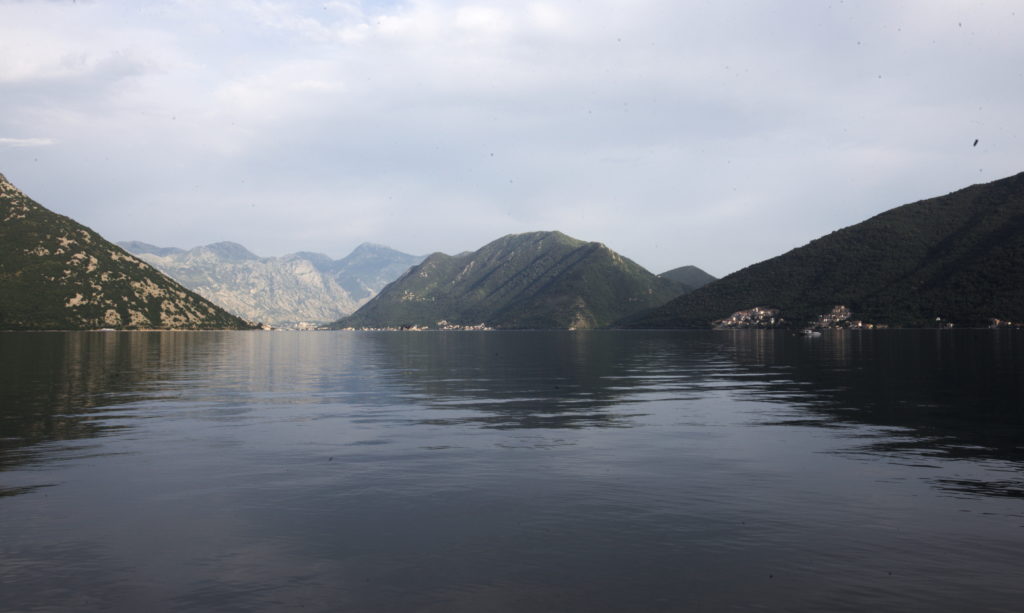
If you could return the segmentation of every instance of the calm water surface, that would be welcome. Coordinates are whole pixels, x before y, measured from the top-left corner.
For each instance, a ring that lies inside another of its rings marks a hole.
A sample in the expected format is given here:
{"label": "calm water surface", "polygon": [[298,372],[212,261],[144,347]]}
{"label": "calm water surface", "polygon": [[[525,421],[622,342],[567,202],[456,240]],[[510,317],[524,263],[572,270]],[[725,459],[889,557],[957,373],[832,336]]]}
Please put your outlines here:
{"label": "calm water surface", "polygon": [[294,333],[0,333],[0,611],[253,611],[1020,611],[1024,601],[1024,331],[892,331],[841,333],[810,339],[772,332]]}

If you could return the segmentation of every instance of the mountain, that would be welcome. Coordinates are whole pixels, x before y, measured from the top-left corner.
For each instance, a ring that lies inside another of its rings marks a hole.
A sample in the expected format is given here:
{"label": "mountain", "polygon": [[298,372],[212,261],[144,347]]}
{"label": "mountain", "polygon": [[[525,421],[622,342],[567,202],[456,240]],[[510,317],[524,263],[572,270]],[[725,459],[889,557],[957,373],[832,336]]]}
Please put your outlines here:
{"label": "mountain", "polygon": [[894,208],[853,226],[843,228],[782,255],[745,268],[641,316],[620,322],[628,328],[707,327],[709,322],[755,306],[778,308],[790,322],[806,321],[831,310],[834,305],[846,305],[859,320],[898,326],[934,325],[936,318],[965,325],[983,325],[991,318],[1024,322],[1024,173],[990,183],[976,185],[942,196]]}
{"label": "mountain", "polygon": [[695,266],[687,265],[670,270],[662,273],[658,276],[672,280],[694,289],[699,288],[718,279],[710,274]]}
{"label": "mountain", "polygon": [[108,328],[139,329],[247,329],[253,326],[185,288],[88,228],[67,217],[53,213],[27,197],[0,174],[0,329],[85,329]]}
{"label": "mountain", "polygon": [[370,243],[364,243],[343,259],[336,262],[331,269],[333,275],[347,292],[361,305],[377,294],[385,286],[399,277],[414,265],[420,263],[424,258],[420,256],[412,256],[398,252],[387,247]]}
{"label": "mountain", "polygon": [[194,291],[248,318],[284,327],[299,322],[328,323],[351,313],[371,298],[387,284],[422,259],[378,245],[362,244],[340,261],[323,254],[304,252],[278,257],[259,257],[238,243],[222,242],[189,249],[163,248],[135,241],[118,243]]}
{"label": "mountain", "polygon": [[335,323],[332,327],[355,327],[436,326],[440,320],[462,326],[480,324],[502,328],[590,328],[604,326],[631,313],[663,303],[686,290],[674,282],[658,277],[599,243],[586,243],[557,232],[534,232],[503,237],[474,252],[453,256],[435,253],[382,290],[379,295],[350,316]]}

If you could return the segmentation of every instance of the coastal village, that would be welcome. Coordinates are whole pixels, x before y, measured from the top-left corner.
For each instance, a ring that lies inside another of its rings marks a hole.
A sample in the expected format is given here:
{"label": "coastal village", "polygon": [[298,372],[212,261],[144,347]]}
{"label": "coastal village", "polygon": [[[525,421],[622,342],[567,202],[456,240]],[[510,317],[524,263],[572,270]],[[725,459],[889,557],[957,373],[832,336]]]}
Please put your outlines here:
{"label": "coastal village", "polygon": [[[712,327],[716,329],[762,329],[789,328],[791,323],[782,317],[781,309],[765,307],[754,307],[754,308],[738,311],[726,318],[712,322]],[[828,312],[822,314],[807,324],[808,330],[842,329],[869,330],[887,328],[887,324],[878,324],[852,319],[853,312],[845,305],[836,305]]]}
{"label": "coastal village", "polygon": [[[782,315],[781,309],[761,306],[734,312],[729,317],[713,321],[712,328],[719,330],[742,329],[783,329],[793,327],[793,322],[786,320]],[[820,315],[799,328],[805,331],[840,330],[873,330],[888,329],[890,325],[853,319],[853,311],[844,305],[836,305],[829,311]],[[379,327],[347,327],[340,330],[353,331],[487,331],[496,329],[484,323],[467,325],[452,323],[446,320],[439,320],[434,326],[424,325],[410,325]],[[1024,329],[1024,323],[991,318],[987,327],[993,329]],[[305,321],[292,329],[307,330],[325,330],[330,328]],[[940,329],[951,329],[955,327],[954,323],[937,316],[933,327]]]}
{"label": "coastal village", "polygon": [[738,311],[726,318],[712,322],[712,328],[717,329],[766,329],[786,327],[786,320],[781,317],[781,310],[776,308],[760,307],[754,307],[750,309]]}
{"label": "coastal village", "polygon": [[811,322],[811,327],[818,330],[827,329],[883,329],[889,327],[885,324],[881,324],[869,323],[858,320],[851,319],[853,313],[849,308],[843,305],[835,305],[832,310],[827,313],[821,315],[813,322]]}
{"label": "coastal village", "polygon": [[[729,317],[712,322],[713,329],[772,329],[792,327],[792,323],[783,318],[781,309],[760,306],[734,312]],[[887,324],[866,322],[853,318],[853,311],[844,305],[836,305],[829,311],[818,316],[803,327],[804,331],[816,331],[840,329],[859,330],[889,329]],[[993,329],[1024,329],[1024,323],[990,318],[988,328]],[[939,329],[951,329],[955,327],[955,323],[941,317],[935,317],[933,327]]]}
{"label": "coastal village", "polygon": [[994,329],[1009,328],[1020,329],[1024,329],[1024,322],[1015,322],[1003,320],[996,318],[992,318],[990,321],[989,328]]}
{"label": "coastal village", "polygon": [[467,325],[451,323],[446,320],[439,320],[434,327],[427,325],[408,325],[384,327],[351,327],[341,328],[341,330],[352,331],[425,331],[435,330],[442,331],[489,331],[495,329],[483,323]]}
{"label": "coastal village", "polygon": [[[792,323],[783,317],[781,309],[766,307],[754,307],[732,313],[729,317],[712,322],[712,328],[721,330],[736,329],[776,329],[792,327]],[[887,324],[872,323],[853,318],[853,311],[844,305],[836,305],[828,312],[822,314],[802,327],[806,331],[816,331],[841,329],[854,330],[873,330],[890,328]],[[453,323],[446,320],[439,320],[434,326],[424,325],[409,325],[382,327],[347,327],[340,330],[353,331],[487,331],[496,329],[484,323],[466,325]],[[272,327],[265,324],[253,324],[264,329],[309,331],[333,329],[323,324],[314,322],[298,322],[292,325],[281,327]],[[1024,329],[1024,322],[1016,322],[995,318],[991,318],[987,327],[991,329]],[[937,317],[933,327],[940,329],[951,329],[955,327],[953,322]]]}

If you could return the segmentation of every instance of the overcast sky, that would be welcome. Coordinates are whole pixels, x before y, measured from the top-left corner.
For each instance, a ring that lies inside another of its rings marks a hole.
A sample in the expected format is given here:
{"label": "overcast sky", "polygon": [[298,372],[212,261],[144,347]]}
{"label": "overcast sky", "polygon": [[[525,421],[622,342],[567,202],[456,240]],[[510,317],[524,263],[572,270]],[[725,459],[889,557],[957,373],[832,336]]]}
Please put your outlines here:
{"label": "overcast sky", "polygon": [[340,257],[365,240],[416,254],[473,250],[504,234],[557,229],[581,239],[599,241],[657,273],[689,263],[721,276],[896,206],[1024,171],[1024,3],[955,1],[686,2],[670,0],[461,1],[457,0],[325,1],[0,1],[0,172],[44,206],[89,225],[107,238],[186,247],[230,239],[266,257],[307,249]]}

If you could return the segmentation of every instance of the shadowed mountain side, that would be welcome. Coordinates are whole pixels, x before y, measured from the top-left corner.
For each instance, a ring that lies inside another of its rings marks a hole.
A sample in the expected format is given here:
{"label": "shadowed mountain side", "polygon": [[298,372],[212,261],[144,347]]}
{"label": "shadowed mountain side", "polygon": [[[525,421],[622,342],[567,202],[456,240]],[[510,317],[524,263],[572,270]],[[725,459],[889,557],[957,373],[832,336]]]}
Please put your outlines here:
{"label": "shadowed mountain side", "polygon": [[72,219],[49,211],[25,195],[0,174],[0,329],[87,329],[104,328],[145,329],[247,329],[253,326],[187,289],[150,266]]}
{"label": "shadowed mountain side", "polygon": [[1024,173],[987,184],[977,185],[946,195],[894,208],[853,226],[841,229],[785,254],[745,268],[645,314],[618,322],[622,327],[647,328],[708,327],[712,321],[755,306],[779,307],[789,322],[807,321],[839,304],[847,305],[860,320],[899,326],[920,326],[935,322],[937,317],[963,325],[985,325],[989,318],[1024,321]]}
{"label": "shadowed mountain side", "polygon": [[686,290],[679,284],[656,276],[599,243],[586,243],[557,232],[534,232],[503,237],[474,252],[453,256],[435,253],[388,286],[375,298],[354,314],[335,323],[333,327],[362,327],[435,326],[442,320],[457,325],[483,324],[503,328],[591,328],[604,326],[626,315],[662,303]]}

